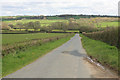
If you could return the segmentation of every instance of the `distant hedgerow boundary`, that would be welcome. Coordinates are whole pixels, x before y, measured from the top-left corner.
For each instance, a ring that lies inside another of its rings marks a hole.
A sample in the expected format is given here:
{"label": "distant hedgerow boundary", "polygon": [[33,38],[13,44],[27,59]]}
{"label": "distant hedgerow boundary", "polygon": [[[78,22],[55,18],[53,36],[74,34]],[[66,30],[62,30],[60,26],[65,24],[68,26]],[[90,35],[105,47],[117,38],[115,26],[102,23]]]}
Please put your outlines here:
{"label": "distant hedgerow boundary", "polygon": [[118,47],[119,46],[118,41],[118,27],[110,27],[106,28],[106,29],[107,30],[95,32],[87,33],[83,33],[84,35],[88,37],[93,39],[102,41],[110,45]]}

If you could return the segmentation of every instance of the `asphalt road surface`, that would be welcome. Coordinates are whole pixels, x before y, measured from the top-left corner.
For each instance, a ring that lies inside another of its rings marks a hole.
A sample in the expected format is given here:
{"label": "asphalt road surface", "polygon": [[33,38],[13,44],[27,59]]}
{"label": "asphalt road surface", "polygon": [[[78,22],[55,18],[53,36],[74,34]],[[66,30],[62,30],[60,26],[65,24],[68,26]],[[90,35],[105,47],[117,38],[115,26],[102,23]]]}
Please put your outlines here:
{"label": "asphalt road surface", "polygon": [[44,56],[38,59],[34,62],[13,73],[5,77],[8,78],[91,78],[91,75],[89,67],[86,64],[85,66],[85,62],[83,58],[85,55],[86,57],[86,53],[82,46],[81,41],[79,35],[80,34],[77,34],[73,37],[67,42],[61,46],[55,49]]}

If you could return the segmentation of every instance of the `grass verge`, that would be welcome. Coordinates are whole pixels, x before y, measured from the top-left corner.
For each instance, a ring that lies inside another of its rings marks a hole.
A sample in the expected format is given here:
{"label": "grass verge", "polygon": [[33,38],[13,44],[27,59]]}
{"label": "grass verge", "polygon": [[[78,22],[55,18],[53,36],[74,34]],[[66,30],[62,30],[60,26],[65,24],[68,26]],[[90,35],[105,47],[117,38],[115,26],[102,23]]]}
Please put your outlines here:
{"label": "grass verge", "polygon": [[81,33],[80,35],[82,38],[82,43],[84,48],[85,48],[88,55],[88,56],[92,57],[92,58],[97,60],[98,61],[103,65],[106,66],[115,71],[118,71],[118,50],[115,46],[111,46],[103,42],[91,39],[82,35]]}
{"label": "grass verge", "polygon": [[67,41],[70,40],[71,36],[64,38],[54,41],[48,42],[44,44],[43,44],[40,46],[34,46],[30,48],[23,52],[22,51],[16,54],[17,53],[11,54],[6,55],[8,56],[3,57],[2,63],[3,61],[2,68],[2,75],[3,77],[11,73],[12,73],[17,70],[28,64],[29,64],[34,61],[38,58],[44,55],[50,51],[61,45]]}

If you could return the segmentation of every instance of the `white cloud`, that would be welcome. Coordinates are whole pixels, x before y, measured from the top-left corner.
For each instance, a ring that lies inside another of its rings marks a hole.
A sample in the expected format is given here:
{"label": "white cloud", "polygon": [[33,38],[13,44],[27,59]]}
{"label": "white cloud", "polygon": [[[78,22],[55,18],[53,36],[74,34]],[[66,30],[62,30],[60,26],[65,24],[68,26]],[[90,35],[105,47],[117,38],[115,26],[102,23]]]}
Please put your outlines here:
{"label": "white cloud", "polygon": [[45,15],[62,14],[97,14],[108,15],[106,14],[111,15],[117,15],[118,13],[118,1],[120,0],[115,0],[109,1],[111,0],[1,0],[0,2],[1,2],[0,4],[2,4],[2,15],[16,15],[20,14],[27,15],[41,15],[41,14]]}

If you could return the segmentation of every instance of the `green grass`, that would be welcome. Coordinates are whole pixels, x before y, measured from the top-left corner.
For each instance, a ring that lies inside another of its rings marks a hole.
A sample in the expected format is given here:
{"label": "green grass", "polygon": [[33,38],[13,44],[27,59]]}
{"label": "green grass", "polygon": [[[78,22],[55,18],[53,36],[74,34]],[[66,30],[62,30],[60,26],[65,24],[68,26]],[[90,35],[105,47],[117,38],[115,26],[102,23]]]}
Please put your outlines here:
{"label": "green grass", "polygon": [[65,32],[63,30],[59,30],[55,29],[57,30],[52,30],[54,33],[54,31],[57,32]]}
{"label": "green grass", "polygon": [[113,26],[118,27],[118,22],[101,22],[103,23],[98,23],[100,24],[95,26],[100,27],[108,27],[106,26],[110,27]]}
{"label": "green grass", "polygon": [[2,57],[0,55],[0,79],[2,76]]}
{"label": "green grass", "polygon": [[36,39],[40,39],[52,37],[64,35],[65,34],[59,33],[34,33],[32,34],[2,34],[2,43],[3,45],[8,44],[13,44],[17,42],[30,41],[28,40]]}
{"label": "green grass", "polygon": [[7,56],[3,57],[3,61],[2,59],[3,62],[2,67],[3,72],[2,70],[3,76],[5,76],[17,70],[30,63],[34,61],[38,58],[42,56],[43,55],[44,55],[48,52],[61,45],[70,39],[71,36],[68,37],[64,38],[63,38],[56,41],[49,42],[41,45],[42,46],[34,46],[23,52],[20,52],[16,54],[17,53],[8,54]]}
{"label": "green grass", "polygon": [[82,38],[82,42],[83,46],[86,50],[89,56],[91,56],[95,58],[100,61],[103,65],[105,65],[104,61],[105,62],[110,66],[115,69],[118,69],[118,50],[115,46],[111,46],[103,42],[95,40],[93,40],[89,38],[82,35],[80,35]]}
{"label": "green grass", "polygon": [[[65,32],[79,32],[79,30],[66,30]],[[57,32],[64,32],[63,30],[59,30],[55,29],[57,30],[52,30],[54,33],[54,31]]]}
{"label": "green grass", "polygon": [[79,32],[79,30],[68,30],[65,32]]}

